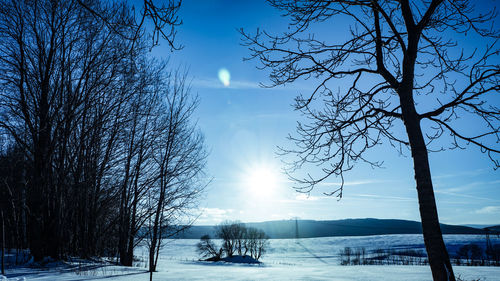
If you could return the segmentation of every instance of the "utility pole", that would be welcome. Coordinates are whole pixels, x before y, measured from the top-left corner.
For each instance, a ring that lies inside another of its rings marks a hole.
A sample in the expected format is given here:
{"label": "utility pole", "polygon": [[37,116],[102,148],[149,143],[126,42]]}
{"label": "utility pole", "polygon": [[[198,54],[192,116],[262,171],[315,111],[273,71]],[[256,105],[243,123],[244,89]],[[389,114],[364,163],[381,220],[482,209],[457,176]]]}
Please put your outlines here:
{"label": "utility pole", "polygon": [[299,239],[299,235],[298,222],[298,217],[295,217],[295,238],[298,239]]}

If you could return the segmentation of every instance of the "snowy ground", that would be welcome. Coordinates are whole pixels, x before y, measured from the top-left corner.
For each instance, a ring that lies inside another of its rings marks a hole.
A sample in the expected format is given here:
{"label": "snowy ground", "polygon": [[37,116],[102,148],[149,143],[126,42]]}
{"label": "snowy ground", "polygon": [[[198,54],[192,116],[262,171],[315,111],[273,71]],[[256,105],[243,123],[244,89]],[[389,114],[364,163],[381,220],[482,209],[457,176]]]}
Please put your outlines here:
{"label": "snowy ground", "polygon": [[[380,248],[403,249],[423,249],[423,242],[420,235],[384,235],[382,236],[316,238],[293,240],[295,239],[282,239],[270,240],[271,244],[268,252],[261,260],[263,265],[257,265],[199,262],[195,249],[196,240],[179,240],[169,241],[167,246],[162,250],[159,263],[159,271],[154,274],[154,280],[382,280],[386,281],[395,280],[432,280],[429,266],[377,266],[373,265],[359,266],[340,266],[338,252],[345,247],[365,247],[368,251]],[[119,280],[131,281],[150,280],[145,268],[146,262],[139,262],[138,267],[128,268],[113,266],[95,266],[89,265],[71,270],[63,266],[55,266],[45,270],[23,267],[7,270],[6,280]],[[460,275],[463,280],[500,280],[500,267],[476,267],[454,266],[455,274]],[[451,252],[461,245],[473,242],[480,245],[485,243],[484,236],[460,235],[446,235],[445,240]],[[137,256],[145,260],[146,254],[139,249]]]}

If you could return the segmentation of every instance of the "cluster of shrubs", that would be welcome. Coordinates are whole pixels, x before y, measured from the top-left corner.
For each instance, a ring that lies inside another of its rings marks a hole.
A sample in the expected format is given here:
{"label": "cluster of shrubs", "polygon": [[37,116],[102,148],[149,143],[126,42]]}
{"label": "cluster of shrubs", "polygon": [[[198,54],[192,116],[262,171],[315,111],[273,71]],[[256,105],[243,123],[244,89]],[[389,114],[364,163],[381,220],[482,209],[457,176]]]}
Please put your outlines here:
{"label": "cluster of shrubs", "polygon": [[391,250],[377,249],[372,251],[368,251],[364,248],[353,248],[347,247],[340,251],[340,264],[343,265],[426,265],[427,263],[426,254],[422,251],[410,249],[400,250]]}
{"label": "cluster of shrubs", "polygon": [[457,265],[480,266],[500,266],[500,244],[496,244],[488,248],[484,251],[482,247],[481,247],[473,243],[461,246],[457,251],[455,256],[454,263]]}
{"label": "cluster of shrubs", "polygon": [[[399,250],[377,249],[372,251],[368,251],[364,248],[353,248],[347,247],[339,252],[341,265],[427,265],[428,261],[425,251],[411,249]],[[476,244],[469,244],[463,245],[455,252],[455,257],[451,262],[455,265],[482,266],[500,266],[500,244],[496,244],[485,250]]]}
{"label": "cluster of shrubs", "polygon": [[236,255],[241,256],[249,256],[258,261],[266,251],[269,237],[265,233],[264,231],[251,227],[247,227],[243,224],[238,222],[225,222],[217,226],[216,233],[217,238],[221,239],[222,245],[218,246],[212,241],[209,235],[202,236],[197,246],[198,253],[207,261],[220,261],[224,254],[228,257],[232,257]]}

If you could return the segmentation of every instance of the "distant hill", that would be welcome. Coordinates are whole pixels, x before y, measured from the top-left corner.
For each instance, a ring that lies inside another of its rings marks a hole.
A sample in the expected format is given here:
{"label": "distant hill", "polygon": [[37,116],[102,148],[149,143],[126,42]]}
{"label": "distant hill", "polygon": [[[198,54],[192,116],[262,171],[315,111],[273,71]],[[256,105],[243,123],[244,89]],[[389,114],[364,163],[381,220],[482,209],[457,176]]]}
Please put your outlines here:
{"label": "distant hill", "polygon": [[495,232],[500,233],[500,225],[497,225],[493,226],[489,226],[487,227],[482,229],[486,229],[486,228],[490,231],[494,231]]}
{"label": "distant hill", "polygon": [[498,227],[500,226],[496,226],[491,224],[464,224],[461,226],[465,226],[474,228],[478,228],[483,229],[487,227]]}
{"label": "distant hill", "polygon": [[[261,229],[272,239],[277,239],[296,238],[297,234],[299,238],[327,237],[336,236],[362,236],[373,235],[396,234],[422,234],[420,222],[404,220],[390,219],[376,219],[368,218],[366,219],[355,219],[333,220],[322,221],[308,220],[288,220],[270,221],[255,223],[245,223],[246,226]],[[192,226],[191,228],[178,235],[177,238],[192,239],[198,239],[203,235],[208,234],[212,237],[215,237],[215,226]],[[484,230],[465,226],[441,224],[441,229],[444,234],[484,234]]]}

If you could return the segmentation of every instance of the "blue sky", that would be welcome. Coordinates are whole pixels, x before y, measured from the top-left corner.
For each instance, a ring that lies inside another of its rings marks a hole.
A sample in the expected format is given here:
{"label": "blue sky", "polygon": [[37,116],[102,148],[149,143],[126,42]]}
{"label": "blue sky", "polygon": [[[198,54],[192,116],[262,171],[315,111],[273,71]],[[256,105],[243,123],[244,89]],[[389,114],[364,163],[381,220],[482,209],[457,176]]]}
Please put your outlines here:
{"label": "blue sky", "polygon": [[[322,194],[338,186],[340,179],[332,178],[320,185],[308,196],[295,192],[292,188],[293,184],[281,173],[282,163],[276,154],[278,146],[292,146],[285,137],[295,132],[295,124],[302,116],[291,107],[294,98],[300,93],[309,94],[313,81],[298,82],[289,86],[269,89],[259,87],[259,83],[268,83],[268,72],[256,69],[257,61],[242,61],[251,54],[241,43],[238,27],[253,32],[258,27],[275,33],[286,30],[287,21],[263,1],[232,1],[222,0],[200,1],[184,0],[180,15],[184,24],[178,28],[177,42],[185,45],[183,49],[172,53],[166,48],[161,46],[153,49],[153,55],[163,58],[169,57],[171,68],[181,67],[189,69],[189,76],[192,81],[192,92],[199,95],[200,103],[195,117],[206,138],[206,145],[210,152],[207,172],[213,179],[200,206],[202,214],[196,224],[215,224],[227,219],[247,222],[294,218],[319,220],[369,217],[419,220],[418,207],[411,159],[408,153],[402,157],[390,145],[377,147],[371,154],[376,159],[383,159],[385,167],[377,170],[362,164],[346,175],[346,184],[342,201]],[[470,147],[466,150],[456,150],[430,154],[430,159],[437,202],[441,222],[455,224],[500,224],[500,180],[499,171],[494,171],[492,162],[476,148]],[[230,87],[225,87],[216,75],[221,68],[226,68],[231,74]],[[339,33],[341,28],[331,32]]]}

